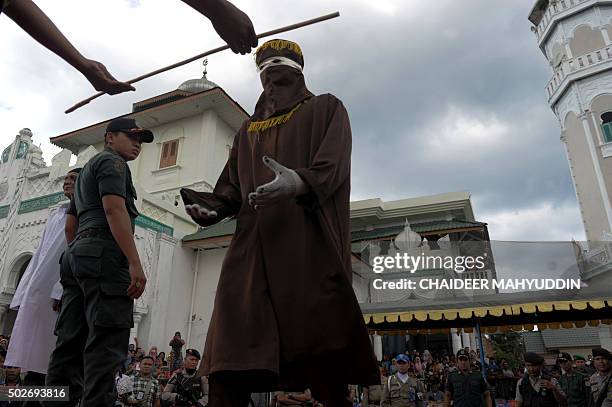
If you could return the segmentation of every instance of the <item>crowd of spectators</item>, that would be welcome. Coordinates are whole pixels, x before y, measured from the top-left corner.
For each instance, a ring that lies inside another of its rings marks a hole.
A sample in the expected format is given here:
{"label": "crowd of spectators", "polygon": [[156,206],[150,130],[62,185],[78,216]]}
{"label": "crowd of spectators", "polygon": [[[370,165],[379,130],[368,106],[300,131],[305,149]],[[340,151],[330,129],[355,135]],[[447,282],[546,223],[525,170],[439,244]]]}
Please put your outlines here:
{"label": "crowd of spectators", "polygon": [[[181,332],[175,332],[168,345],[171,349],[167,358],[165,351],[159,351],[158,346],[151,346],[147,353],[139,344],[138,338],[134,338],[134,343],[129,343],[128,352],[123,366],[117,373],[116,386],[121,384],[123,378],[131,378],[131,388],[133,385],[133,393],[137,395],[140,391],[148,396],[150,403],[147,404],[154,407],[162,404],[161,394],[173,374],[180,372],[183,368],[183,348],[185,345],[185,341],[181,336]],[[118,397],[117,406],[126,406],[131,404],[124,398]],[[151,386],[146,386],[150,377],[151,381]],[[147,380],[142,380],[143,371]]]}
{"label": "crowd of spectators", "polygon": [[[379,390],[373,390],[380,393],[381,403],[370,403],[369,394],[373,392],[372,386],[365,390],[357,388],[351,394],[354,399],[354,405],[358,404],[364,407],[371,407],[375,405],[387,406],[384,400],[385,384],[389,377],[397,373],[399,369],[399,364],[406,360],[408,366],[406,370],[409,376],[417,379],[424,389],[421,406],[426,407],[441,407],[445,405],[445,393],[449,388],[449,375],[458,369],[458,358],[447,351],[435,352],[413,350],[400,354],[384,355],[379,364],[381,377],[381,385]],[[517,385],[520,379],[527,374],[529,364],[523,359],[515,359],[512,365],[507,358],[481,357],[478,349],[472,350],[465,348],[464,352],[469,355],[470,368],[471,372],[479,372],[485,379],[486,388],[489,392],[493,406],[517,406]],[[561,377],[568,368],[562,363],[568,363],[586,379],[595,372],[593,355],[589,354],[586,358],[579,355],[569,356],[565,359],[559,356],[554,363],[550,358],[548,364],[544,363],[542,367],[542,373],[547,377],[554,378],[557,382],[561,381]],[[484,366],[480,363],[484,359]]]}
{"label": "crowd of spectators", "polygon": [[[441,407],[445,405],[445,392],[449,387],[449,375],[458,369],[458,357],[447,351],[430,352],[413,350],[384,356],[379,363],[381,382],[380,388],[357,386],[350,386],[348,396],[356,407],[386,406],[383,401],[378,401],[384,393],[384,387],[389,377],[401,371],[418,382],[418,389],[422,389],[419,406],[428,407]],[[177,331],[168,343],[168,355],[156,346],[151,346],[147,351],[141,347],[137,338],[129,346],[125,361],[117,375],[116,385],[124,378],[131,378],[134,393],[144,393],[148,395],[148,402],[135,405],[154,407],[169,405],[163,402],[161,395],[173,374],[181,372],[184,366],[183,350],[185,342]],[[479,373],[484,377],[494,405],[511,406],[516,405],[517,383],[527,372],[525,361],[515,359],[513,364],[506,358],[481,358],[478,350],[466,348],[462,351],[469,356],[470,370]],[[308,406],[318,406],[317,402],[306,388],[303,392],[278,392],[268,395],[268,405],[274,407],[303,405]],[[22,373],[18,367],[5,366],[4,363],[10,338],[0,335],[0,385],[9,386],[25,385]],[[587,377],[595,373],[592,354],[585,358],[577,355],[570,359],[573,368]],[[550,378],[559,379],[562,375],[562,368],[567,371],[567,366],[556,364],[543,365],[543,369]],[[116,406],[134,405],[118,398]],[[562,358],[561,363],[568,362]],[[484,359],[484,367],[480,362]]]}

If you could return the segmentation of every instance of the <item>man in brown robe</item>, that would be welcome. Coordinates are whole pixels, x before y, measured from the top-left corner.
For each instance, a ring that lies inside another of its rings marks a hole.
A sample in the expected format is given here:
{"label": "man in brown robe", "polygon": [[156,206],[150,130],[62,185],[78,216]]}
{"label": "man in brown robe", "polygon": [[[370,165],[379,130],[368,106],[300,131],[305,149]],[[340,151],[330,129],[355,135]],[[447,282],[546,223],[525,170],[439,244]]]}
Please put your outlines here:
{"label": "man in brown robe", "polygon": [[279,388],[300,391],[310,387],[314,397],[329,407],[351,405],[346,398],[348,384],[380,384],[378,369],[366,328],[351,283],[349,212],[351,148],[351,133],[348,115],[341,101],[330,94],[315,96],[306,88],[302,71],[304,61],[299,45],[285,40],[270,40],[256,51],[256,60],[264,90],[250,119],[246,120],[235,137],[228,161],[212,193],[202,193],[185,189],[181,191],[188,212],[196,222],[206,227],[228,217],[237,217],[236,230],[223,264],[206,342],[201,373],[210,376],[210,406],[246,406],[250,392],[273,390]]}

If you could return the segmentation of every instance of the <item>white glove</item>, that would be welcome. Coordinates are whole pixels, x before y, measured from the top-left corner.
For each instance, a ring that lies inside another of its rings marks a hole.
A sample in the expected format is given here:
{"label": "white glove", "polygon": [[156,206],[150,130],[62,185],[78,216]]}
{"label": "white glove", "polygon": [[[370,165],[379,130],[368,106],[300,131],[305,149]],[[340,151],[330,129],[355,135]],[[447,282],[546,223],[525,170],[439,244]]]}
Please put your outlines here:
{"label": "white glove", "polygon": [[217,217],[217,212],[208,209],[197,204],[187,205],[185,207],[186,213],[195,219],[200,219],[205,220],[212,219]]}
{"label": "white glove", "polygon": [[308,191],[308,186],[295,171],[280,164],[271,158],[264,156],[262,159],[264,164],[275,172],[275,178],[269,182],[256,188],[256,190],[248,195],[249,204],[256,209],[273,205],[279,202],[284,201],[305,193]]}

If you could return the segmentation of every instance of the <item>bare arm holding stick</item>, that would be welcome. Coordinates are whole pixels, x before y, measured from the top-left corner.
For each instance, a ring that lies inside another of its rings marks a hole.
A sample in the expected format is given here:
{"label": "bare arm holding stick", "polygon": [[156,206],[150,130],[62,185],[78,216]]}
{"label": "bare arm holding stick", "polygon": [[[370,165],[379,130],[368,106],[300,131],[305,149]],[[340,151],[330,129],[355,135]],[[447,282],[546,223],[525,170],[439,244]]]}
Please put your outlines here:
{"label": "bare arm holding stick", "polygon": [[185,3],[208,18],[209,18],[219,36],[225,41],[234,53],[246,54],[249,53],[252,47],[256,47],[258,40],[251,21],[247,15],[227,0],[181,0]]}
{"label": "bare arm holding stick", "polygon": [[[197,60],[216,53],[229,49],[229,45],[224,45],[205,52],[167,66],[147,73],[130,80],[126,83],[132,84],[156,75]],[[313,24],[328,20],[340,16],[339,12],[335,12],[326,15],[287,26],[262,33],[256,36],[258,39],[285,32],[293,30]],[[79,102],[65,111],[66,114],[74,111],[103,95],[105,92],[100,92]]]}
{"label": "bare arm holding stick", "polygon": [[[129,83],[120,82],[111,75],[103,64],[97,61],[86,58],[76,49],[51,20],[32,0],[12,0],[3,11],[10,18],[20,27],[42,45],[57,55],[84,75],[96,90],[112,95],[136,89]],[[257,45],[257,40],[252,23],[248,16],[227,0],[182,0],[187,4],[211,20],[213,26],[221,38],[228,43],[229,47],[236,53],[246,54]]]}
{"label": "bare arm holding stick", "polygon": [[102,63],[84,57],[68,40],[40,8],[32,0],[12,0],[4,11],[11,19],[38,42],[60,57],[84,75],[95,89],[112,95],[135,89],[129,84],[118,81],[110,74]]}

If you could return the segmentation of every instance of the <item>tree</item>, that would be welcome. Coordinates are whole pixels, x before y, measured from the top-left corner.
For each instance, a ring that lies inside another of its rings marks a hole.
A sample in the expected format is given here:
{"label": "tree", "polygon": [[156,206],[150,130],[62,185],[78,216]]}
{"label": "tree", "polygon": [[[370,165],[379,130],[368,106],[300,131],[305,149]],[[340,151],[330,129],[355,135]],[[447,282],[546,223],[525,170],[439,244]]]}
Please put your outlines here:
{"label": "tree", "polygon": [[521,334],[516,332],[509,332],[507,333],[490,335],[491,343],[494,351],[495,359],[498,361],[504,357],[507,361],[512,368],[518,367],[523,358],[523,343]]}

